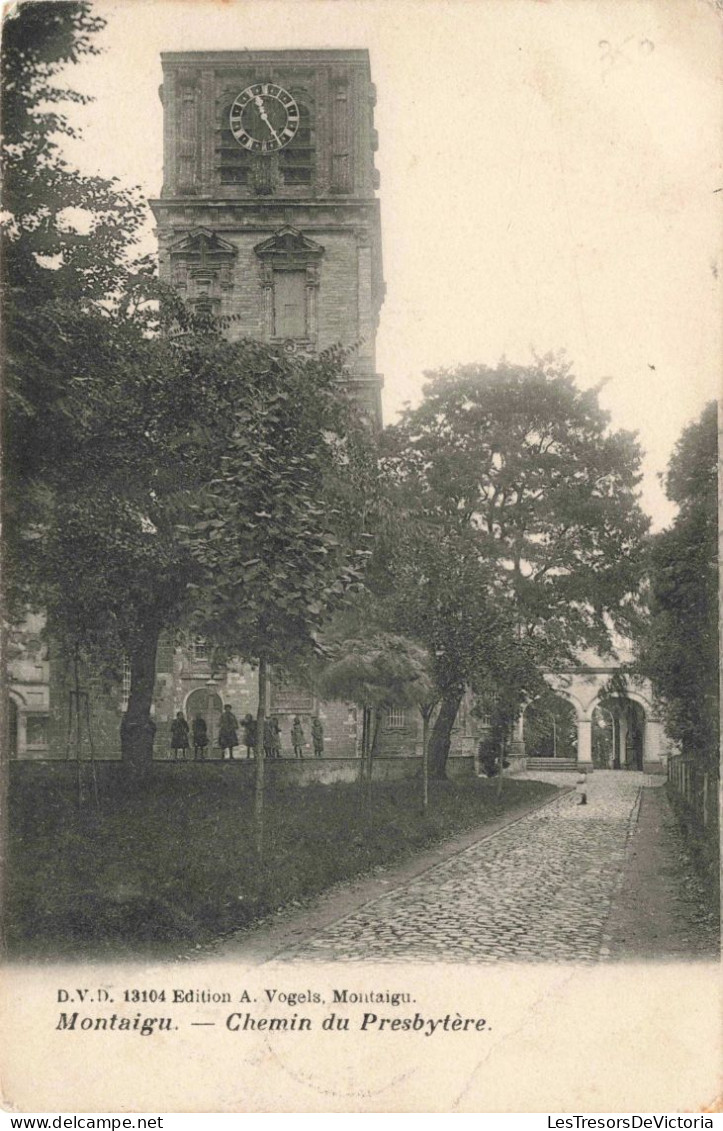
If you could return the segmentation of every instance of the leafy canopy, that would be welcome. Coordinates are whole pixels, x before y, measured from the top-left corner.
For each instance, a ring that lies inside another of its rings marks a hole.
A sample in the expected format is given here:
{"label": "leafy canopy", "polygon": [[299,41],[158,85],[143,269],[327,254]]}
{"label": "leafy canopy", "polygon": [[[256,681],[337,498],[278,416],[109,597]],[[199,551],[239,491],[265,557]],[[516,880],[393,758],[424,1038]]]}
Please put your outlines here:
{"label": "leafy canopy", "polygon": [[424,520],[441,531],[469,539],[464,554],[489,570],[488,594],[510,600],[518,632],[548,643],[548,663],[570,658],[583,643],[604,648],[610,643],[606,617],[623,627],[632,617],[640,567],[640,545],[648,523],[638,503],[640,449],[631,433],[609,431],[607,414],[599,408],[595,391],[578,391],[566,367],[546,358],[533,368],[468,366],[431,375],[422,406],[408,411],[388,437],[387,466]]}
{"label": "leafy canopy", "polygon": [[373,462],[356,454],[372,444],[372,436],[343,389],[340,352],[331,351],[301,362],[289,359],[269,348],[256,346],[259,365],[244,375],[243,400],[230,411],[230,426],[218,467],[202,494],[192,504],[186,540],[197,571],[198,628],[228,652],[253,661],[261,659],[286,666],[298,654],[311,655],[316,648],[320,630],[333,611],[342,605],[349,590],[359,587],[368,555],[368,535],[348,517],[364,508],[355,476],[359,466]]}

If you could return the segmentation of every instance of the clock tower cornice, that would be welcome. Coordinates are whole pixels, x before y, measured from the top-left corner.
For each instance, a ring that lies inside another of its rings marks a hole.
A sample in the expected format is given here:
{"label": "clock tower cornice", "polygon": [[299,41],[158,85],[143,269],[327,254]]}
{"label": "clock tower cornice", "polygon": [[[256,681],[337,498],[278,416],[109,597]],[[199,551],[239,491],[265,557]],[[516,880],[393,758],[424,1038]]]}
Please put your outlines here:
{"label": "clock tower cornice", "polygon": [[343,63],[356,65],[369,72],[370,68],[368,51],[364,49],[347,49],[306,48],[280,51],[270,50],[215,51],[209,50],[190,52],[161,52],[162,66],[190,66],[211,65],[221,67],[236,68],[240,65],[267,65],[277,68],[284,65],[290,66],[304,64],[315,67],[322,63]]}

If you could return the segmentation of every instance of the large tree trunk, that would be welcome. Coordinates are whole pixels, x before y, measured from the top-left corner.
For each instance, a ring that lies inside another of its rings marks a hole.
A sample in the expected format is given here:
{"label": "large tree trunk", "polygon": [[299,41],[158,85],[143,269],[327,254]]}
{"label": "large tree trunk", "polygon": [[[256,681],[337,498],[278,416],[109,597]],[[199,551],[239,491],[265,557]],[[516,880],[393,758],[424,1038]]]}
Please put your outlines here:
{"label": "large tree trunk", "polygon": [[444,695],[440,709],[434,724],[429,742],[428,760],[430,777],[437,780],[446,780],[446,765],[449,754],[452,729],[458,712],[462,697],[462,691],[457,691]]}
{"label": "large tree trunk", "polygon": [[369,737],[371,725],[370,708],[365,705],[362,708],[362,728],[360,750],[361,755],[359,773],[359,784],[362,791],[366,780],[368,749],[369,743]]}
{"label": "large tree trunk", "polygon": [[131,678],[128,707],[120,726],[122,760],[131,770],[142,771],[149,767],[152,761],[156,727],[151,718],[151,709],[155,687],[157,651],[160,633],[160,624],[149,624],[145,633],[130,653]]}
{"label": "large tree trunk", "polygon": [[507,743],[504,738],[500,741],[499,748],[499,764],[496,794],[497,801],[499,802],[501,798],[504,774],[504,765],[506,757]]}
{"label": "large tree trunk", "polygon": [[373,719],[373,728],[371,732],[371,740],[369,745],[367,767],[367,784],[366,801],[368,814],[371,812],[372,800],[373,766],[375,753],[378,753],[378,740],[380,731],[381,715],[379,708],[372,708],[370,723]]}
{"label": "large tree trunk", "polygon": [[429,724],[431,716],[433,710],[433,706],[424,704],[419,707],[422,718],[422,781],[423,789],[422,793],[423,809],[423,814],[427,815],[429,794],[428,786],[429,780]]}
{"label": "large tree trunk", "polygon": [[254,837],[256,853],[260,863],[263,859],[264,835],[265,782],[264,777],[265,762],[264,731],[266,715],[266,707],[268,676],[267,662],[264,657],[260,657],[259,664],[259,695],[256,728],[255,772],[254,821]]}

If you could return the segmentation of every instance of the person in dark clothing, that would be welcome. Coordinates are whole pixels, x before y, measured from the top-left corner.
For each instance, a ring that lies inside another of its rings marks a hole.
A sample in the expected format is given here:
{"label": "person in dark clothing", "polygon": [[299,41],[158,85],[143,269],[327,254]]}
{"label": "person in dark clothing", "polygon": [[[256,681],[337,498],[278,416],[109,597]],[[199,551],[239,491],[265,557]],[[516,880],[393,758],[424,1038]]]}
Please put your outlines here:
{"label": "person in dark clothing", "polygon": [[256,721],[251,714],[247,713],[242,720],[243,742],[247,750],[247,759],[251,758],[255,753],[256,737]]}
{"label": "person in dark clothing", "polygon": [[223,711],[220,722],[218,738],[219,745],[222,751],[222,757],[232,759],[234,747],[238,745],[238,723],[236,718],[233,713],[230,705],[226,704]]}
{"label": "person in dark clothing", "polygon": [[281,759],[281,730],[277,716],[271,716],[271,756],[276,759]]}
{"label": "person in dark clothing", "polygon": [[192,729],[194,750],[194,760],[198,759],[202,760],[205,759],[208,742],[207,724],[201,715],[197,715],[194,720]]}
{"label": "person in dark clothing", "polygon": [[322,757],[324,750],[324,730],[323,725],[319,717],[315,716],[312,720],[311,727],[311,732],[315,757]]}
{"label": "person in dark clothing", "polygon": [[273,732],[271,718],[264,719],[263,736],[263,740],[264,754],[265,758],[270,759],[273,755]]}
{"label": "person in dark clothing", "polygon": [[182,712],[178,711],[176,716],[171,725],[171,746],[175,758],[186,757],[178,752],[189,750],[189,728]]}
{"label": "person in dark clothing", "polygon": [[303,753],[304,735],[299,716],[295,716],[293,722],[291,733],[292,744],[294,749],[294,754],[296,758],[303,758]]}

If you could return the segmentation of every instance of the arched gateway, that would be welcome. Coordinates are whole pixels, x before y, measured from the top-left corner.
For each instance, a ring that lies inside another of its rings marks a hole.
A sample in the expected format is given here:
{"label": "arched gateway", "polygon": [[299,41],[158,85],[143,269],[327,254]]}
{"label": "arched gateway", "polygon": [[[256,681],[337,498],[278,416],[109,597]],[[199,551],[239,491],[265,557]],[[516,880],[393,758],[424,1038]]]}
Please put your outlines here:
{"label": "arched gateway", "polygon": [[[581,655],[579,667],[561,674],[550,674],[546,678],[556,698],[566,700],[572,709],[577,735],[575,756],[577,768],[584,769],[601,768],[663,772],[667,761],[668,747],[662,724],[655,714],[651,687],[647,681],[626,677],[625,688],[618,693],[610,690],[610,680],[631,657],[624,645],[619,645],[616,658],[604,659],[592,654]],[[525,721],[531,708],[527,708],[520,720],[518,738],[523,742],[526,755],[530,762],[540,741]]]}

